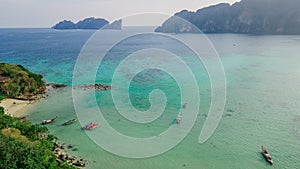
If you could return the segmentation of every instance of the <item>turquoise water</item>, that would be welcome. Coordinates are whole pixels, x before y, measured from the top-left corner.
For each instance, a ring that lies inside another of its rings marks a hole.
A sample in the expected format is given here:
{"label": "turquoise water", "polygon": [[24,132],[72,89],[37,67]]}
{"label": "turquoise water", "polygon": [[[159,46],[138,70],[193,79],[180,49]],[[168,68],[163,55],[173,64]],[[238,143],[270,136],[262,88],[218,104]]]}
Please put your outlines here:
{"label": "turquoise water", "polygon": [[[201,97],[200,110],[193,128],[186,138],[179,144],[168,152],[155,157],[140,159],[134,159],[117,156],[104,150],[94,143],[80,128],[80,122],[67,126],[59,126],[63,121],[76,117],[72,97],[71,87],[50,92],[49,97],[41,102],[29,112],[32,123],[38,123],[45,119],[60,116],[55,123],[48,125],[50,131],[58,137],[60,141],[74,145],[78,150],[69,152],[89,160],[88,168],[130,169],[135,168],[162,168],[167,169],[188,168],[192,169],[201,168],[229,169],[236,168],[282,168],[295,169],[300,168],[300,104],[300,77],[299,57],[300,36],[254,36],[223,34],[217,35],[208,35],[221,57],[227,79],[227,91],[226,104],[222,119],[217,129],[209,140],[203,144],[198,143],[199,134],[208,112],[210,101],[210,84],[208,76],[202,64],[193,57],[191,52],[187,49],[178,50],[175,42],[170,43],[167,39],[160,39],[160,45],[166,45],[167,49],[173,50],[185,60],[194,72],[198,72],[196,77]],[[1,29],[0,34],[0,61],[26,65],[30,70],[44,74],[46,82],[66,83],[71,85],[73,68],[77,57],[82,46],[88,38],[92,35],[93,31],[57,31],[46,29]],[[149,92],[155,88],[159,88],[164,91],[168,99],[168,103],[164,114],[155,121],[148,124],[139,124],[128,121],[117,112],[112,101],[110,91],[99,91],[95,93],[98,105],[93,104],[92,100],[94,96],[91,91],[84,91],[84,98],[83,103],[87,112],[100,107],[105,117],[114,128],[124,134],[137,137],[146,137],[156,135],[167,128],[180,110],[180,91],[174,80],[167,74],[161,71],[150,70],[139,73],[134,79],[129,88],[131,101],[138,110],[147,110],[150,105],[148,99]],[[96,82],[111,83],[109,76],[122,57],[131,52],[125,44],[120,44],[119,48],[112,50],[103,67],[97,74]],[[141,38],[130,41],[130,46],[134,46],[138,49],[151,46],[151,42],[156,43],[159,39]],[[271,153],[274,160],[274,166],[270,166],[259,153],[261,144]],[[175,35],[192,38],[196,35]],[[85,83],[88,74],[82,77],[82,83]],[[107,32],[114,36],[116,32]],[[125,78],[127,72],[123,72]]]}

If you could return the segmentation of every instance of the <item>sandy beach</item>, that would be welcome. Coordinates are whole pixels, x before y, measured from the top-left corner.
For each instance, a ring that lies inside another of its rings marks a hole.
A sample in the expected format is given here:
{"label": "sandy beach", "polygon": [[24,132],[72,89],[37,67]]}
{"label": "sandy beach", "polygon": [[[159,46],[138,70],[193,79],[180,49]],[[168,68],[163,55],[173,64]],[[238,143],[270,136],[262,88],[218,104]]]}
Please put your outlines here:
{"label": "sandy beach", "polygon": [[15,117],[22,117],[26,115],[27,111],[35,105],[36,101],[29,101],[13,99],[5,99],[0,102],[0,106],[4,107],[5,111],[5,114],[7,114],[11,115]]}

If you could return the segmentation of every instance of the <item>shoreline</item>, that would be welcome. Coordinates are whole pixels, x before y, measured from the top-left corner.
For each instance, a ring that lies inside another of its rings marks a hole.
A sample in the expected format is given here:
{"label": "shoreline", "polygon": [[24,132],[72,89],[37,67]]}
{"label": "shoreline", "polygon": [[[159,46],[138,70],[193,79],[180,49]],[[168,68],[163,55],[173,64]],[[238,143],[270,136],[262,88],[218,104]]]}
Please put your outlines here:
{"label": "shoreline", "polygon": [[5,114],[15,117],[20,118],[18,117],[23,117],[29,114],[26,113],[37,104],[39,99],[35,100],[22,100],[7,98],[6,98],[1,101],[0,102],[0,106],[4,107]]}

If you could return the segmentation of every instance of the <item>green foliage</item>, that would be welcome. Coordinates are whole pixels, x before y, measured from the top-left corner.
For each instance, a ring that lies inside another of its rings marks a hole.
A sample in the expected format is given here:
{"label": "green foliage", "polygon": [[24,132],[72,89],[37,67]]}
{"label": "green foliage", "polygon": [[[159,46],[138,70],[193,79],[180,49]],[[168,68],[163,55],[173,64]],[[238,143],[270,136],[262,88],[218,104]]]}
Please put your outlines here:
{"label": "green foliage", "polygon": [[45,90],[45,85],[43,81],[42,82],[43,76],[41,75],[30,72],[28,69],[20,65],[13,65],[5,63],[0,63],[0,93],[1,95],[5,95],[8,97],[15,98],[21,95],[22,96],[32,96]]}
{"label": "green foliage", "polygon": [[[0,116],[3,115],[4,115],[4,107],[0,107]],[[0,126],[0,128],[1,128],[1,127]]]}
{"label": "green foliage", "polygon": [[0,115],[1,113],[0,118],[0,129],[11,127],[14,127],[16,125],[17,121],[13,118],[9,116],[5,115],[3,115],[5,114],[1,112]]}
{"label": "green foliage", "polygon": [[1,134],[0,135],[0,168],[3,169],[45,169],[70,169],[74,168],[65,164],[56,162],[56,158],[51,150],[53,143],[46,141],[40,141],[38,145],[34,146],[29,146],[25,143],[21,141],[16,140],[10,137],[7,137]]}
{"label": "green foliage", "polygon": [[3,100],[5,96],[4,95],[0,95],[0,101],[2,101]]}
{"label": "green foliage", "polygon": [[[4,114],[4,110],[3,107],[0,107],[0,168],[3,169],[65,169],[75,169],[73,167],[61,162],[57,162],[55,156],[53,152],[53,142],[54,136],[49,134],[47,138],[42,139],[37,137],[40,133],[48,133],[47,128],[42,126],[37,125],[33,125],[28,122],[21,122],[21,120]],[[9,128],[15,128],[20,130],[22,135],[27,137],[31,141],[35,144],[29,144],[21,140],[16,139],[2,134],[2,129]]]}
{"label": "green foliage", "polygon": [[22,123],[18,123],[14,126],[12,127],[19,129],[21,131],[22,135],[25,135],[29,140],[34,141],[32,140],[37,140],[38,138],[38,133],[46,133],[48,131],[46,127],[37,125],[26,124]]}

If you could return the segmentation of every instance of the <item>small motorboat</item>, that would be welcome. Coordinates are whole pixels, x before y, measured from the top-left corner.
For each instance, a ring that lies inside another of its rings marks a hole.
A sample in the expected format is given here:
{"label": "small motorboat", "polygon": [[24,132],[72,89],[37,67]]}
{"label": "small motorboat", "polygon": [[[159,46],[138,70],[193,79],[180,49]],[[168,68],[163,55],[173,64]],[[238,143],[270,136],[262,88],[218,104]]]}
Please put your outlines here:
{"label": "small motorboat", "polygon": [[265,149],[263,145],[262,148],[262,154],[267,161],[272,165],[273,163],[273,161],[271,156]]}
{"label": "small motorboat", "polygon": [[57,116],[51,119],[45,120],[42,120],[44,121],[40,124],[44,125],[49,124],[53,122],[57,119]]}
{"label": "small motorboat", "polygon": [[85,130],[90,130],[94,129],[99,125],[96,123],[90,122],[92,123],[89,123],[83,127],[81,127]]}
{"label": "small motorboat", "polygon": [[181,113],[178,117],[173,119],[172,124],[180,124],[182,120],[183,117]]}
{"label": "small motorboat", "polygon": [[179,124],[181,123],[183,117],[182,114],[177,118],[177,119],[176,123]]}
{"label": "small motorboat", "polygon": [[69,120],[65,121],[62,125],[68,125],[73,123],[77,121],[77,118],[76,118]]}

